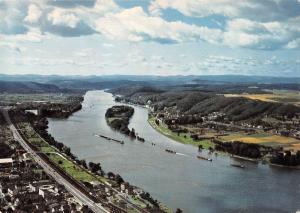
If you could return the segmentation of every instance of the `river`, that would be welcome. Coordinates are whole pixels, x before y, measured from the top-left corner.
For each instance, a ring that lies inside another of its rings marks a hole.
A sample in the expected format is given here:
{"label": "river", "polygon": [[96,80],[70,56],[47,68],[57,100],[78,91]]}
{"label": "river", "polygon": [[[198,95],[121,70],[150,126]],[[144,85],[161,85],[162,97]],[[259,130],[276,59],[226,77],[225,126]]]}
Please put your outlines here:
{"label": "river", "polygon": [[[147,123],[147,109],[140,107],[134,106],[135,112],[130,122],[130,127],[134,127],[138,134],[146,139],[145,143],[130,139],[112,130],[106,125],[105,116],[106,109],[116,104],[111,94],[101,91],[88,91],[85,96],[82,109],[67,119],[49,119],[49,133],[59,141],[69,146],[74,154],[87,161],[100,162],[106,172],[111,171],[119,174],[127,181],[148,191],[155,198],[174,209],[181,208],[184,212],[197,213],[240,212],[255,212],[272,213],[281,212],[294,213],[300,209],[300,171],[271,167],[265,165],[246,162],[247,169],[242,169],[230,166],[233,160],[227,156],[211,156],[212,162],[197,159],[197,148],[192,146],[178,143],[160,134]],[[94,134],[101,134],[125,141],[124,145],[108,141],[102,138],[95,137]],[[178,155],[165,152],[166,147],[183,154]],[[152,146],[150,142],[154,142],[157,146]]]}

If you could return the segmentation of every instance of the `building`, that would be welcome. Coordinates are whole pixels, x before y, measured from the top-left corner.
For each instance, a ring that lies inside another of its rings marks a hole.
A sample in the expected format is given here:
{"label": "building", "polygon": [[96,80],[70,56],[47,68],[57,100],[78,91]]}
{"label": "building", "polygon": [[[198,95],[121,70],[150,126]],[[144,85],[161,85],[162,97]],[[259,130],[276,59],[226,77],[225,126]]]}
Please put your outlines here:
{"label": "building", "polygon": [[0,168],[8,168],[13,166],[13,159],[11,158],[3,158],[1,159],[0,160]]}

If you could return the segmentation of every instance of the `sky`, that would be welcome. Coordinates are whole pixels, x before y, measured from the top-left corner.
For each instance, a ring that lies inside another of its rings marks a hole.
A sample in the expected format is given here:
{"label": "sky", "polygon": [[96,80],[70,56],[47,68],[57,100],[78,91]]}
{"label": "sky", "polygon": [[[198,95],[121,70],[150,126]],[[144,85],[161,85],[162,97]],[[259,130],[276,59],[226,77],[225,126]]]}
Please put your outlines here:
{"label": "sky", "polygon": [[241,0],[237,1],[229,0],[0,0],[0,74],[11,74],[108,75],[114,74],[151,75],[215,75],[232,74],[294,77],[300,77],[300,0]]}

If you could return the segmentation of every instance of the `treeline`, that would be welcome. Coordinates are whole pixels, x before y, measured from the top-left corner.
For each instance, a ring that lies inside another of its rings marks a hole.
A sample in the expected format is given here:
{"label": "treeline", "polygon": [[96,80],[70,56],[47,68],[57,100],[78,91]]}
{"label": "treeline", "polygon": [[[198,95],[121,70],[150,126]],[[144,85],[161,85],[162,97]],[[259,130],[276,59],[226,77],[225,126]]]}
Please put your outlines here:
{"label": "treeline", "polygon": [[0,93],[4,92],[7,93],[20,93],[24,94],[25,93],[56,93],[65,92],[68,90],[63,90],[56,86],[55,85],[38,83],[32,82],[9,81],[0,81]]}
{"label": "treeline", "polygon": [[295,153],[297,154],[292,154],[291,151],[279,152],[274,155],[273,156],[271,159],[271,163],[280,165],[289,166],[299,166],[300,164],[300,152],[299,150]]}
{"label": "treeline", "polygon": [[101,164],[99,163],[90,162],[87,164],[85,160],[81,160],[76,157],[71,151],[71,148],[67,146],[62,143],[57,141],[49,134],[47,130],[48,126],[48,121],[45,117],[35,116],[35,119],[30,119],[32,125],[35,130],[48,144],[53,146],[73,160],[79,165],[80,165],[86,169],[90,170],[92,173],[103,176],[105,175],[105,173],[102,169]]}
{"label": "treeline", "polygon": [[164,123],[168,125],[168,126],[173,125],[177,125],[192,124],[201,123],[203,122],[203,118],[199,115],[185,115],[181,116],[175,119],[167,119],[169,118],[164,119]]}
{"label": "treeline", "polygon": [[[253,100],[241,97],[226,97],[222,95],[194,90],[174,90],[154,92],[139,92],[143,90],[141,88],[130,91],[130,93],[124,93],[123,100],[144,105],[150,102],[152,107],[156,111],[167,109],[175,114],[178,113],[188,115],[207,115],[213,112],[220,112],[225,114],[227,120],[234,121],[238,121],[250,119],[259,118],[266,115],[292,118],[300,114],[300,107],[294,105],[288,104],[265,102],[257,100]],[[120,90],[114,90],[115,93]]]}
{"label": "treeline", "polygon": [[47,117],[62,118],[66,118],[68,117],[75,112],[81,110],[82,108],[81,102],[83,101],[83,98],[76,102],[65,104],[49,104],[46,106],[44,106],[40,107],[39,112],[41,116]]}
{"label": "treeline", "polygon": [[122,133],[128,135],[132,137],[136,137],[134,129],[131,130],[130,131],[128,127],[130,118],[131,118],[134,112],[134,108],[127,106],[121,105],[123,106],[114,106],[110,108],[108,108],[105,114],[106,120],[109,126],[114,129],[121,132]]}
{"label": "treeline", "polygon": [[218,151],[226,152],[235,155],[250,158],[257,158],[255,159],[262,157],[262,152],[261,154],[260,148],[263,146],[256,144],[247,143],[235,141],[236,142],[225,142],[219,141],[215,139],[213,142],[215,143],[215,149]]}

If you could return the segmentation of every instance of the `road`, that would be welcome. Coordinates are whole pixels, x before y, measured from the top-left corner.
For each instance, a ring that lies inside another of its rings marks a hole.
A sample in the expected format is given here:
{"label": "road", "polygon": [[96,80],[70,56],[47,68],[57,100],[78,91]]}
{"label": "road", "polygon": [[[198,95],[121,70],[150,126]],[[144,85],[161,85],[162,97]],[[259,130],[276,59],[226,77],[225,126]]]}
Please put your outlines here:
{"label": "road", "polygon": [[48,175],[55,179],[55,181],[65,186],[65,187],[69,192],[83,203],[83,204],[88,206],[93,212],[100,213],[109,213],[109,211],[108,211],[102,207],[100,203],[95,203],[83,193],[80,191],[63,177],[59,174],[50,166],[33,150],[28,145],[23,139],[16,128],[11,121],[7,111],[5,110],[0,109],[5,119],[8,124],[10,129],[13,134],[15,140],[19,142],[22,147],[29,153],[31,154],[33,158],[44,170]]}

